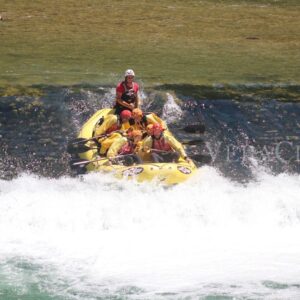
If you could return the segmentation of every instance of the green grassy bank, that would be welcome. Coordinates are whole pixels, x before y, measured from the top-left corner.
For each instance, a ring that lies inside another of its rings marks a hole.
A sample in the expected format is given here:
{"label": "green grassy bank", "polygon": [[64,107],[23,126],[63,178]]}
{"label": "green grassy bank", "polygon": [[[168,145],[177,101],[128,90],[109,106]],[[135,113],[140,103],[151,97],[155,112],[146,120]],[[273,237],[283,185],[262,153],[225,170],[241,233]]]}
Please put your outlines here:
{"label": "green grassy bank", "polygon": [[14,85],[30,86],[36,84],[114,84],[127,67],[134,68],[139,78],[146,85],[183,83],[198,84],[261,82],[266,83],[279,82],[299,84],[300,80],[300,5],[298,0],[274,1],[210,1],[188,0],[184,1],[168,0],[159,1],[135,0],[128,1],[116,0],[37,0],[33,1],[23,0],[6,1],[0,0],[0,31],[1,35],[0,50],[0,87]]}

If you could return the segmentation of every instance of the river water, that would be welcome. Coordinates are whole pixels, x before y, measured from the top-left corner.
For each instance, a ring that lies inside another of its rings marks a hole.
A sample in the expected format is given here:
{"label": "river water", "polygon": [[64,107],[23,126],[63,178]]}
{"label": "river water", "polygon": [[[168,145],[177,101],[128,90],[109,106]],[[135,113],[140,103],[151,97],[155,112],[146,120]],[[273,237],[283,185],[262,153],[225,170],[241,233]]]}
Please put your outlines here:
{"label": "river water", "polygon": [[[73,175],[68,164],[69,156],[66,150],[67,141],[74,138],[82,125],[95,110],[113,104],[114,92],[113,87],[46,87],[42,97],[1,97],[0,107],[1,135],[0,178],[0,299],[200,299],[300,299],[300,293],[300,160],[299,156],[300,108],[299,103],[272,99],[255,101],[230,99],[226,96],[214,99],[204,99],[174,90],[168,91],[154,87],[143,92],[145,110],[154,111],[165,118],[173,132],[181,139],[203,139],[203,144],[186,148],[190,155],[209,154],[213,159],[208,166],[197,160],[199,171],[190,181],[168,189],[154,183],[140,184],[117,180],[108,175],[89,174],[78,177]],[[205,123],[206,134],[186,133],[180,129],[190,123]]]}

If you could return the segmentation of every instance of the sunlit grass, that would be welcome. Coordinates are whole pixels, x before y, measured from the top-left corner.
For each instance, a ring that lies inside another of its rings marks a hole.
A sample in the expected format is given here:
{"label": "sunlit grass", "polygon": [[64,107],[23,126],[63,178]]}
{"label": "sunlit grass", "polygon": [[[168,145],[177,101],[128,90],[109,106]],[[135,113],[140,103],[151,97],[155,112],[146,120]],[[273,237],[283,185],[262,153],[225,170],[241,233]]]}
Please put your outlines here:
{"label": "sunlit grass", "polygon": [[15,84],[26,85],[41,84],[115,83],[127,67],[134,68],[139,77],[146,85],[158,83],[184,83],[199,84],[261,82],[300,82],[300,5],[295,1],[209,1],[190,0],[184,1],[167,0],[161,1],[133,0],[129,1],[87,0],[83,1],[73,0],[40,0],[30,1],[26,0],[6,1],[1,0],[0,13],[4,20],[0,22],[1,39],[0,44],[0,85]]}

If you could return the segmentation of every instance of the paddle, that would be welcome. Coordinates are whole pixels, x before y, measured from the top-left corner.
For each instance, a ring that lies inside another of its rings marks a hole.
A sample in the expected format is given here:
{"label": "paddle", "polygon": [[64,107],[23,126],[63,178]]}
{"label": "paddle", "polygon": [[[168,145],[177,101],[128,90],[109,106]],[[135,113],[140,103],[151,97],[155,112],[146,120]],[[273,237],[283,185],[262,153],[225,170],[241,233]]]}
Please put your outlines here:
{"label": "paddle", "polygon": [[[95,137],[87,139],[81,138],[77,138],[69,142],[67,146],[67,152],[71,154],[80,153],[88,151],[90,147],[84,145],[85,143],[89,141],[97,138],[98,137]],[[99,137],[101,137],[100,135]]]}
{"label": "paddle", "polygon": [[74,159],[70,161],[70,165],[72,166],[76,166],[83,167],[87,164],[99,161],[106,160],[107,158],[105,157],[103,158],[99,158],[92,160],[78,159]]}
{"label": "paddle", "polygon": [[[90,150],[98,149],[100,147],[90,147],[84,144],[87,142],[92,140],[96,140],[102,137],[107,137],[111,135],[112,134],[103,134],[98,136],[97,136],[85,139],[86,138],[77,138],[69,142],[67,148],[67,152],[71,154],[83,153]],[[192,125],[188,125],[181,129],[189,133],[204,133],[206,127],[202,124],[190,124]],[[199,140],[195,140],[183,141],[182,144],[187,145],[196,145],[204,143],[204,141],[200,139]],[[123,131],[116,131],[112,133],[123,133]]]}
{"label": "paddle", "polygon": [[205,125],[203,124],[192,124],[188,125],[183,128],[182,128],[185,132],[190,133],[204,133],[205,131]]}
{"label": "paddle", "polygon": [[[72,169],[76,169],[77,167],[81,168],[85,167],[86,164],[109,159],[106,157],[102,157],[104,158],[99,158],[92,160],[78,159],[74,159],[70,161],[71,170]],[[212,162],[212,158],[211,155],[197,154],[192,154],[188,157],[203,164],[208,164]],[[128,154],[126,155],[119,155],[114,157],[114,159],[117,158],[121,158],[123,157],[132,155],[133,154]],[[163,150],[151,149],[157,152],[162,152],[166,153],[167,152]]]}
{"label": "paddle", "polygon": [[[189,133],[204,133],[205,131],[205,125],[203,124],[198,123],[194,124],[186,125],[185,127],[181,128],[178,129],[181,130],[185,131]],[[156,114],[155,112],[144,112],[144,115],[153,114],[157,115]]]}
{"label": "paddle", "polygon": [[[115,131],[110,134],[104,134],[96,136],[89,138],[77,138],[69,142],[68,146],[85,143],[92,140],[101,138],[102,137],[107,137],[111,135],[113,133],[124,133],[123,131],[119,130],[117,131]],[[205,131],[205,125],[203,124],[191,124],[179,129],[181,129],[189,133],[204,133]]]}
{"label": "paddle", "polygon": [[[89,138],[78,138],[74,139],[68,143],[67,150],[68,153],[72,154],[81,153],[85,152],[89,150],[96,149],[100,148],[100,143],[99,145],[98,139],[102,137],[108,137],[115,133],[123,133],[123,131],[119,130],[108,134],[104,134],[96,136]],[[97,147],[90,147],[86,145],[83,145],[87,142],[92,140],[94,140],[97,145],[98,143]]]}
{"label": "paddle", "polygon": [[119,130],[115,131],[111,133],[107,134],[103,134],[96,136],[90,137],[92,138],[78,138],[74,139],[69,142],[69,145],[74,145],[82,143],[85,143],[92,140],[98,139],[103,137],[107,137],[114,133],[121,133],[122,135],[123,131],[122,130]]}
{"label": "paddle", "polygon": [[[112,160],[106,157],[102,157],[93,160],[79,159],[74,159],[70,161],[70,164],[71,168],[76,166],[83,167],[88,164],[91,163],[104,160],[108,160],[110,161]],[[118,155],[113,157],[112,159],[123,158],[127,156],[131,156],[134,154],[127,154],[123,155]]]}
{"label": "paddle", "polygon": [[[90,147],[86,145],[78,144],[77,145],[73,145],[73,146],[68,148],[68,153],[73,154],[77,154],[86,152],[90,150],[96,150],[100,148],[98,147]],[[182,141],[181,144],[186,145],[199,145],[205,143],[202,139],[197,139],[199,140],[194,140]]]}
{"label": "paddle", "polygon": [[76,144],[78,145],[74,145],[67,148],[69,149],[67,149],[69,154],[78,154],[86,152],[90,150],[99,149],[99,147],[90,147],[84,144]]}
{"label": "paddle", "polygon": [[[189,154],[187,158],[196,162],[200,163],[200,167],[201,166],[205,164],[210,164],[212,161],[212,156],[208,154]],[[151,149],[151,151],[160,153],[164,153],[165,154],[170,152],[162,150],[155,149]],[[186,161],[188,161],[187,159]]]}
{"label": "paddle", "polygon": [[210,164],[212,161],[212,156],[208,154],[190,154],[189,157],[193,159],[195,161],[199,162],[203,164]]}
{"label": "paddle", "polygon": [[192,140],[182,141],[181,144],[186,145],[198,145],[203,144],[206,142],[202,139],[198,139],[196,140]]}

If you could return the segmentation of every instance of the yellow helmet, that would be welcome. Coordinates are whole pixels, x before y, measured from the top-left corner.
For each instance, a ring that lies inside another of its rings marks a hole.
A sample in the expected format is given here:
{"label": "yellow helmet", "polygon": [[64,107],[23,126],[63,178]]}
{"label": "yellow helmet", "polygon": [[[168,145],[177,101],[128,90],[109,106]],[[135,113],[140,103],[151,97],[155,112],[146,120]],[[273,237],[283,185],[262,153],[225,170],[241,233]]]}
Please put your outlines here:
{"label": "yellow helmet", "polygon": [[143,113],[141,109],[137,108],[136,108],[132,110],[132,116],[133,118],[138,117],[142,117],[143,115]]}
{"label": "yellow helmet", "polygon": [[138,137],[142,137],[142,134],[141,130],[133,130],[128,132],[128,136],[133,138]]}

